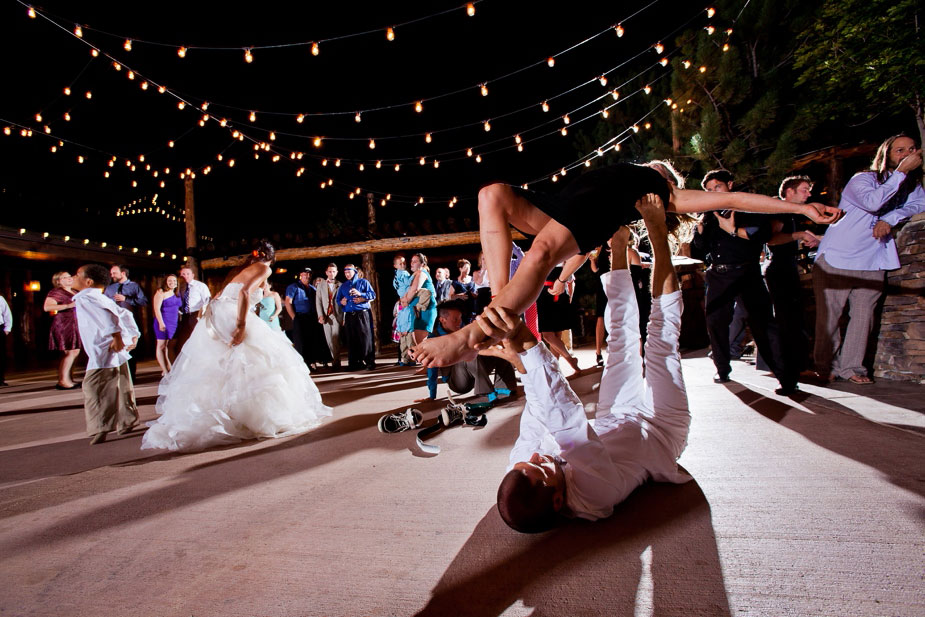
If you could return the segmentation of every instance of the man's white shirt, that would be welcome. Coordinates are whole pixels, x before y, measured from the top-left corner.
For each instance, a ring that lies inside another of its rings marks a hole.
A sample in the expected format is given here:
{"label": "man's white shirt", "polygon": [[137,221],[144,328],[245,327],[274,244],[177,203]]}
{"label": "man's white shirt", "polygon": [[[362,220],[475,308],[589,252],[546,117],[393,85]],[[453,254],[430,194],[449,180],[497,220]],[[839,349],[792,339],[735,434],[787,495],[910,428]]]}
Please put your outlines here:
{"label": "man's white shirt", "polygon": [[198,280],[193,280],[188,283],[189,291],[189,310],[191,313],[199,311],[207,305],[211,297],[210,291],[207,285]]}

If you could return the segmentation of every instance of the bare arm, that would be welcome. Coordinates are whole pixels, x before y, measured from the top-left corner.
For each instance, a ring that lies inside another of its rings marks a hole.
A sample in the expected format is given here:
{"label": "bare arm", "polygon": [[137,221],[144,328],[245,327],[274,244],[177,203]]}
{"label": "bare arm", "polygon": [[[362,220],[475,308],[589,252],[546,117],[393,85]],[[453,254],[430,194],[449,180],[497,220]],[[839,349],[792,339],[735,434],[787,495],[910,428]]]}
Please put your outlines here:
{"label": "bare arm", "polygon": [[61,304],[57,303],[54,299],[50,297],[46,297],[43,307],[43,311],[50,312],[63,310],[74,307],[74,303],[68,304]]}
{"label": "bare arm", "polygon": [[424,276],[424,272],[420,269],[413,277],[406,294],[401,299],[402,306],[407,306],[411,301],[422,284]]}
{"label": "bare arm", "polygon": [[295,319],[295,314],[294,309],[292,305],[292,298],[286,295],[285,302],[285,308],[291,319]]}
{"label": "bare arm", "polygon": [[272,295],[275,305],[276,309],[270,318],[271,321],[277,319],[280,314],[282,310],[282,305],[280,295],[275,292]]}
{"label": "bare arm", "polygon": [[554,295],[559,295],[564,292],[567,280],[588,260],[588,255],[577,254],[567,259],[560,273],[549,292]]}
{"label": "bare arm", "polygon": [[762,195],[738,192],[714,192],[679,189],[673,189],[670,203],[667,210],[681,213],[695,213],[726,209],[765,214],[786,213],[803,215],[818,223],[825,224],[835,223],[842,214],[841,209],[821,204],[795,204]]}
{"label": "bare arm", "polygon": [[158,323],[158,327],[161,332],[165,331],[166,329],[161,311],[161,307],[163,300],[163,293],[159,288],[153,298],[152,306],[154,311],[155,317]]}

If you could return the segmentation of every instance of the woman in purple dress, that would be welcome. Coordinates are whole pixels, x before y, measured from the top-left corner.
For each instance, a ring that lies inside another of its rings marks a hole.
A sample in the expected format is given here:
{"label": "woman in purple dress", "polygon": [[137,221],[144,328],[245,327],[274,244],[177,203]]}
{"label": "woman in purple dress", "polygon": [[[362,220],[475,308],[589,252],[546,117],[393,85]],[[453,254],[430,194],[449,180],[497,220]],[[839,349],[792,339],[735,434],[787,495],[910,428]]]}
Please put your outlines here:
{"label": "woman in purple dress", "polygon": [[49,292],[44,303],[43,310],[53,315],[49,336],[49,349],[62,351],[62,355],[58,368],[58,381],[55,389],[66,390],[79,388],[80,384],[74,382],[72,373],[74,364],[81,350],[81,343],[77,325],[75,305],[72,299],[76,292],[71,290],[72,276],[67,272],[58,272],[52,276],[53,289]]}
{"label": "woman in purple dress", "polygon": [[170,273],[165,279],[163,284],[156,292],[153,299],[154,319],[153,323],[156,342],[156,358],[162,372],[162,377],[167,375],[171,368],[169,343],[174,339],[176,333],[180,308],[182,300],[178,293],[178,280],[176,275]]}

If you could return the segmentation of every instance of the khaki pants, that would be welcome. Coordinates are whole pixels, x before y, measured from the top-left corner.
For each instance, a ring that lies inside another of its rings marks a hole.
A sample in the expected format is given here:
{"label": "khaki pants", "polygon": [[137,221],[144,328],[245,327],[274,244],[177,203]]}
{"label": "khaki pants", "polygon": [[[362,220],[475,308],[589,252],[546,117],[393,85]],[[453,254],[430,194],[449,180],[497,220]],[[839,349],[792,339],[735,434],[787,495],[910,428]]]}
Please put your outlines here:
{"label": "khaki pants", "polygon": [[413,332],[400,334],[400,361],[406,364],[413,364],[414,362],[410,355],[410,350],[415,344],[414,336]]}
{"label": "khaki pants", "polygon": [[127,363],[117,368],[92,369],[87,371],[83,379],[82,388],[84,399],[87,434],[92,435],[133,426],[138,420],[138,415],[132,382]]}

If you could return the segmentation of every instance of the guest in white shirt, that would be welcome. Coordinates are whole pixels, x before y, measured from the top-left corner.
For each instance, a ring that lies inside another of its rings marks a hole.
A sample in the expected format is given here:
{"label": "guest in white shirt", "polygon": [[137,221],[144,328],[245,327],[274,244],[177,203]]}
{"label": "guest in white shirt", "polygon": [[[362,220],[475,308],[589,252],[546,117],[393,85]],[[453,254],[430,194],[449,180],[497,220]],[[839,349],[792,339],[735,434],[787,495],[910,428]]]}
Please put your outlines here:
{"label": "guest in white shirt", "polygon": [[600,398],[594,421],[588,422],[581,402],[560,371],[558,363],[543,343],[538,343],[523,324],[504,310],[489,306],[477,322],[489,337],[508,336],[501,347],[481,351],[509,359],[521,373],[527,401],[521,420],[520,434],[511,455],[509,469],[498,490],[498,509],[504,521],[515,530],[528,533],[544,531],[555,525],[563,515],[594,520],[610,516],[614,507],[647,480],[684,483],[692,478],[678,469],[677,460],[686,445],[690,419],[678,348],[682,307],[681,294],[671,261],[662,199],[650,194],[636,203],[647,225],[654,253],[653,302],[648,327],[645,374],[639,348],[640,334],[635,291],[625,255],[630,230],[623,226],[613,237],[613,271],[601,276],[608,299],[608,357],[601,383]]}
{"label": "guest in white shirt", "polygon": [[179,354],[183,346],[192,333],[198,321],[202,311],[211,299],[211,293],[207,285],[195,279],[192,269],[188,266],[183,266],[179,272],[179,276],[184,282],[180,289],[181,304],[180,309],[180,315],[176,337],[176,345],[175,354]]}
{"label": "guest in white shirt", "polygon": [[12,313],[5,299],[0,295],[0,387],[9,386],[5,381],[6,359],[6,336],[10,333],[13,323],[13,318]]}
{"label": "guest in white shirt", "polygon": [[88,356],[87,368],[82,385],[87,431],[91,438],[90,445],[104,442],[108,431],[117,430],[120,435],[130,432],[139,421],[132,382],[127,362],[140,334],[131,312],[116,305],[114,301],[103,294],[109,275],[106,267],[98,264],[80,266],[74,278],[73,289],[79,292],[74,296],[82,345]]}

